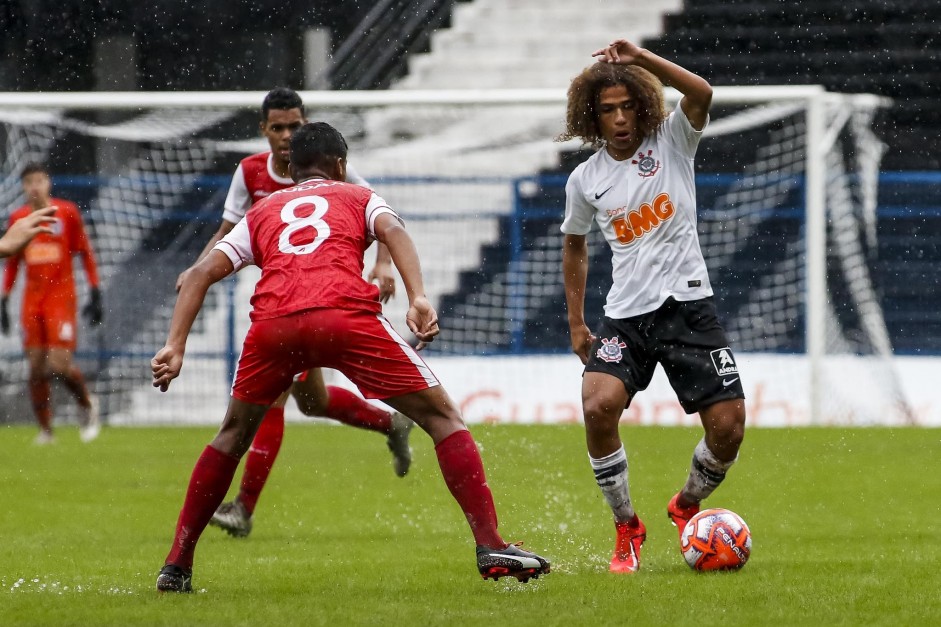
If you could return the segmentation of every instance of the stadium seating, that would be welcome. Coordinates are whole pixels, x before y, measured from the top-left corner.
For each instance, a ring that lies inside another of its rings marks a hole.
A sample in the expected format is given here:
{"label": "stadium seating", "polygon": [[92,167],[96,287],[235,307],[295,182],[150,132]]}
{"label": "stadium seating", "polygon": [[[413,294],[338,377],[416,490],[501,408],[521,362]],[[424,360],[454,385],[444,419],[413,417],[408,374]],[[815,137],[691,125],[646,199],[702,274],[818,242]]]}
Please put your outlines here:
{"label": "stadium seating", "polygon": [[459,88],[469,86],[476,88],[559,87],[565,85],[580,70],[591,63],[590,52],[603,43],[617,37],[627,37],[639,40],[658,34],[662,28],[662,17],[665,11],[681,9],[681,0],[650,0],[627,7],[622,3],[593,3],[590,8],[567,0],[516,1],[476,0],[455,5],[451,28],[434,33],[430,54],[414,55],[409,61],[409,75],[397,84],[396,88]]}
{"label": "stadium seating", "polygon": [[821,84],[834,91],[877,93],[895,98],[895,105],[884,114],[882,134],[889,147],[882,164],[883,170],[936,170],[941,168],[941,146],[925,139],[935,136],[941,123],[941,116],[935,104],[941,92],[936,69],[941,53],[941,4],[914,0],[863,0],[851,3],[828,0],[783,3],[775,0],[690,0],[682,11],[666,16],[664,34],[645,43],[648,47],[707,77],[714,84]]}

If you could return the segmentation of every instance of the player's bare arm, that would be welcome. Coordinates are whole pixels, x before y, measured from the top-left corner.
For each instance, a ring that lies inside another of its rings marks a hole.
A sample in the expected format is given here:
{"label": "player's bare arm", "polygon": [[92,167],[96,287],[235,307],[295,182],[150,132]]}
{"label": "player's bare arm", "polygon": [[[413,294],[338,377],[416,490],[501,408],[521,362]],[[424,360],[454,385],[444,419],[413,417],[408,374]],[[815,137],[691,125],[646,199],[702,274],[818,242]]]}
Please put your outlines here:
{"label": "player's bare arm", "polygon": [[20,252],[38,233],[52,233],[51,225],[54,221],[53,216],[56,210],[55,206],[50,206],[41,209],[32,211],[29,215],[16,221],[0,239],[0,258],[10,256]]}
{"label": "player's bare arm", "polygon": [[205,258],[218,242],[234,228],[236,224],[224,219],[223,219],[219,227],[210,239],[205,247],[200,253],[194,264],[185,270],[178,276],[175,287],[176,291],[179,292],[182,286],[184,280],[189,272],[201,261]]}
{"label": "player's bare arm", "polygon": [[405,319],[409,328],[420,341],[418,348],[422,348],[439,334],[438,320],[436,312],[425,296],[423,281],[419,257],[413,241],[398,219],[387,213],[377,216],[374,227],[378,240],[387,246],[395,266],[402,278],[410,305]]}
{"label": "player's bare arm", "polygon": [[186,342],[193,323],[201,308],[207,292],[211,286],[234,272],[234,266],[225,254],[217,251],[211,252],[188,271],[180,290],[174,310],[170,328],[165,346],[157,352],[151,363],[154,387],[158,387],[163,391],[167,391],[171,381],[179,375],[182,366]]}
{"label": "player's bare arm", "polygon": [[387,246],[378,241],[375,265],[368,276],[368,280],[378,285],[380,292],[379,296],[382,303],[387,303],[391,298],[395,296],[396,288],[394,271],[392,265],[392,258]]}
{"label": "player's bare arm", "polygon": [[629,65],[636,65],[652,73],[665,84],[672,86],[684,95],[680,105],[694,129],[701,130],[705,125],[712,98],[712,88],[706,80],[682,67],[628,41],[623,39],[617,39],[607,46],[596,51],[592,54],[599,62]]}
{"label": "player's bare arm", "polygon": [[588,269],[588,250],[586,236],[566,234],[564,239],[563,250],[563,273],[571,343],[573,351],[581,360],[583,364],[587,363],[591,346],[596,339],[585,322],[584,315],[584,300]]}

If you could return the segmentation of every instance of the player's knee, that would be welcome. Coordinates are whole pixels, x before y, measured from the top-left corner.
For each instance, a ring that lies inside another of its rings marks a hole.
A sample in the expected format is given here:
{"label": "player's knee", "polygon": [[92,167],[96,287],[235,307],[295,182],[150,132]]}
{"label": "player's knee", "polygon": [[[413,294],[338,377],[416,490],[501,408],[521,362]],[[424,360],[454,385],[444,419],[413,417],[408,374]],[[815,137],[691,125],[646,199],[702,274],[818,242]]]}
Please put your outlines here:
{"label": "player's knee", "polygon": [[437,406],[426,412],[407,414],[424,430],[429,434],[436,443],[456,431],[467,430],[459,409],[449,405],[441,407]]}
{"label": "player's knee", "polygon": [[613,422],[616,424],[624,408],[623,403],[614,400],[603,396],[596,395],[585,399],[582,403],[582,409],[585,414],[585,423],[592,422],[592,423],[607,424]]}
{"label": "player's knee", "polygon": [[45,364],[46,376],[50,376],[60,378],[68,377],[72,374],[73,366],[69,359],[51,358]]}
{"label": "player's knee", "polygon": [[727,443],[737,451],[741,445],[744,437],[744,414],[741,421],[734,419],[727,424],[722,431],[721,436]]}
{"label": "player's knee", "polygon": [[255,435],[256,427],[251,421],[242,419],[234,419],[227,417],[219,431],[211,443],[212,447],[228,455],[241,458],[248,450]]}
{"label": "player's knee", "polygon": [[29,366],[29,377],[32,379],[40,379],[49,377],[49,370],[45,361],[30,361]]}
{"label": "player's knee", "polygon": [[39,381],[46,379],[51,379],[55,377],[55,370],[44,364],[30,369],[29,374],[29,378]]}
{"label": "player's knee", "polygon": [[66,379],[68,374],[67,370],[59,366],[51,364],[46,368],[45,377],[60,380]]}
{"label": "player's knee", "polygon": [[584,418],[587,430],[597,433],[605,431],[617,431],[619,419],[623,409],[621,405],[607,398],[596,396],[583,400],[583,406]]}
{"label": "player's knee", "polygon": [[230,428],[230,429],[221,430],[211,442],[211,446],[217,450],[227,455],[240,458],[246,453],[252,442],[252,434],[243,430]]}
{"label": "player's knee", "polygon": [[743,402],[728,405],[722,412],[715,412],[705,424],[711,432],[713,442],[723,442],[725,448],[737,451],[743,441],[745,428],[745,412]]}
{"label": "player's knee", "polygon": [[450,406],[442,409],[442,416],[451,424],[465,428],[465,424],[461,412],[456,407]]}
{"label": "player's knee", "polygon": [[746,415],[744,402],[741,401],[736,404],[735,409],[732,413],[730,424],[728,428],[728,436],[731,443],[738,447],[743,440],[745,429]]}

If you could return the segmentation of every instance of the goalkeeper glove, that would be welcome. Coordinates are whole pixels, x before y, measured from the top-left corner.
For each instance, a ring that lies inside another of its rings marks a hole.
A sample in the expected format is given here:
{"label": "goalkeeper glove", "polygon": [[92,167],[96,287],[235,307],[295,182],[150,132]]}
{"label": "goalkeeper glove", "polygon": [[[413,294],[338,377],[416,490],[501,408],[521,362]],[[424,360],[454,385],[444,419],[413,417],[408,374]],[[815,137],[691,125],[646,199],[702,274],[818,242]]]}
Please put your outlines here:
{"label": "goalkeeper glove", "polygon": [[83,309],[82,313],[92,325],[101,325],[103,318],[100,288],[91,288],[89,301]]}
{"label": "goalkeeper glove", "polygon": [[6,296],[0,298],[0,329],[3,335],[8,335],[10,331],[10,323],[8,311],[8,297]]}

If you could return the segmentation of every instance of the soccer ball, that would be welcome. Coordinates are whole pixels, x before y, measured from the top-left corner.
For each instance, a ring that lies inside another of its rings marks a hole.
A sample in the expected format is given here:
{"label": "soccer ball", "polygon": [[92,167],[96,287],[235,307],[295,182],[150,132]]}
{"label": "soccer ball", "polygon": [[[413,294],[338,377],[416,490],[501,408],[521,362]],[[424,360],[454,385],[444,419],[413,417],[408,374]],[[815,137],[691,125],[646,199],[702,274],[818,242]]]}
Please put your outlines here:
{"label": "soccer ball", "polygon": [[751,549],[751,535],[748,526],[740,516],[729,510],[716,508],[702,511],[691,518],[681,533],[681,551],[689,566],[698,571],[737,570],[744,566],[749,558]]}

